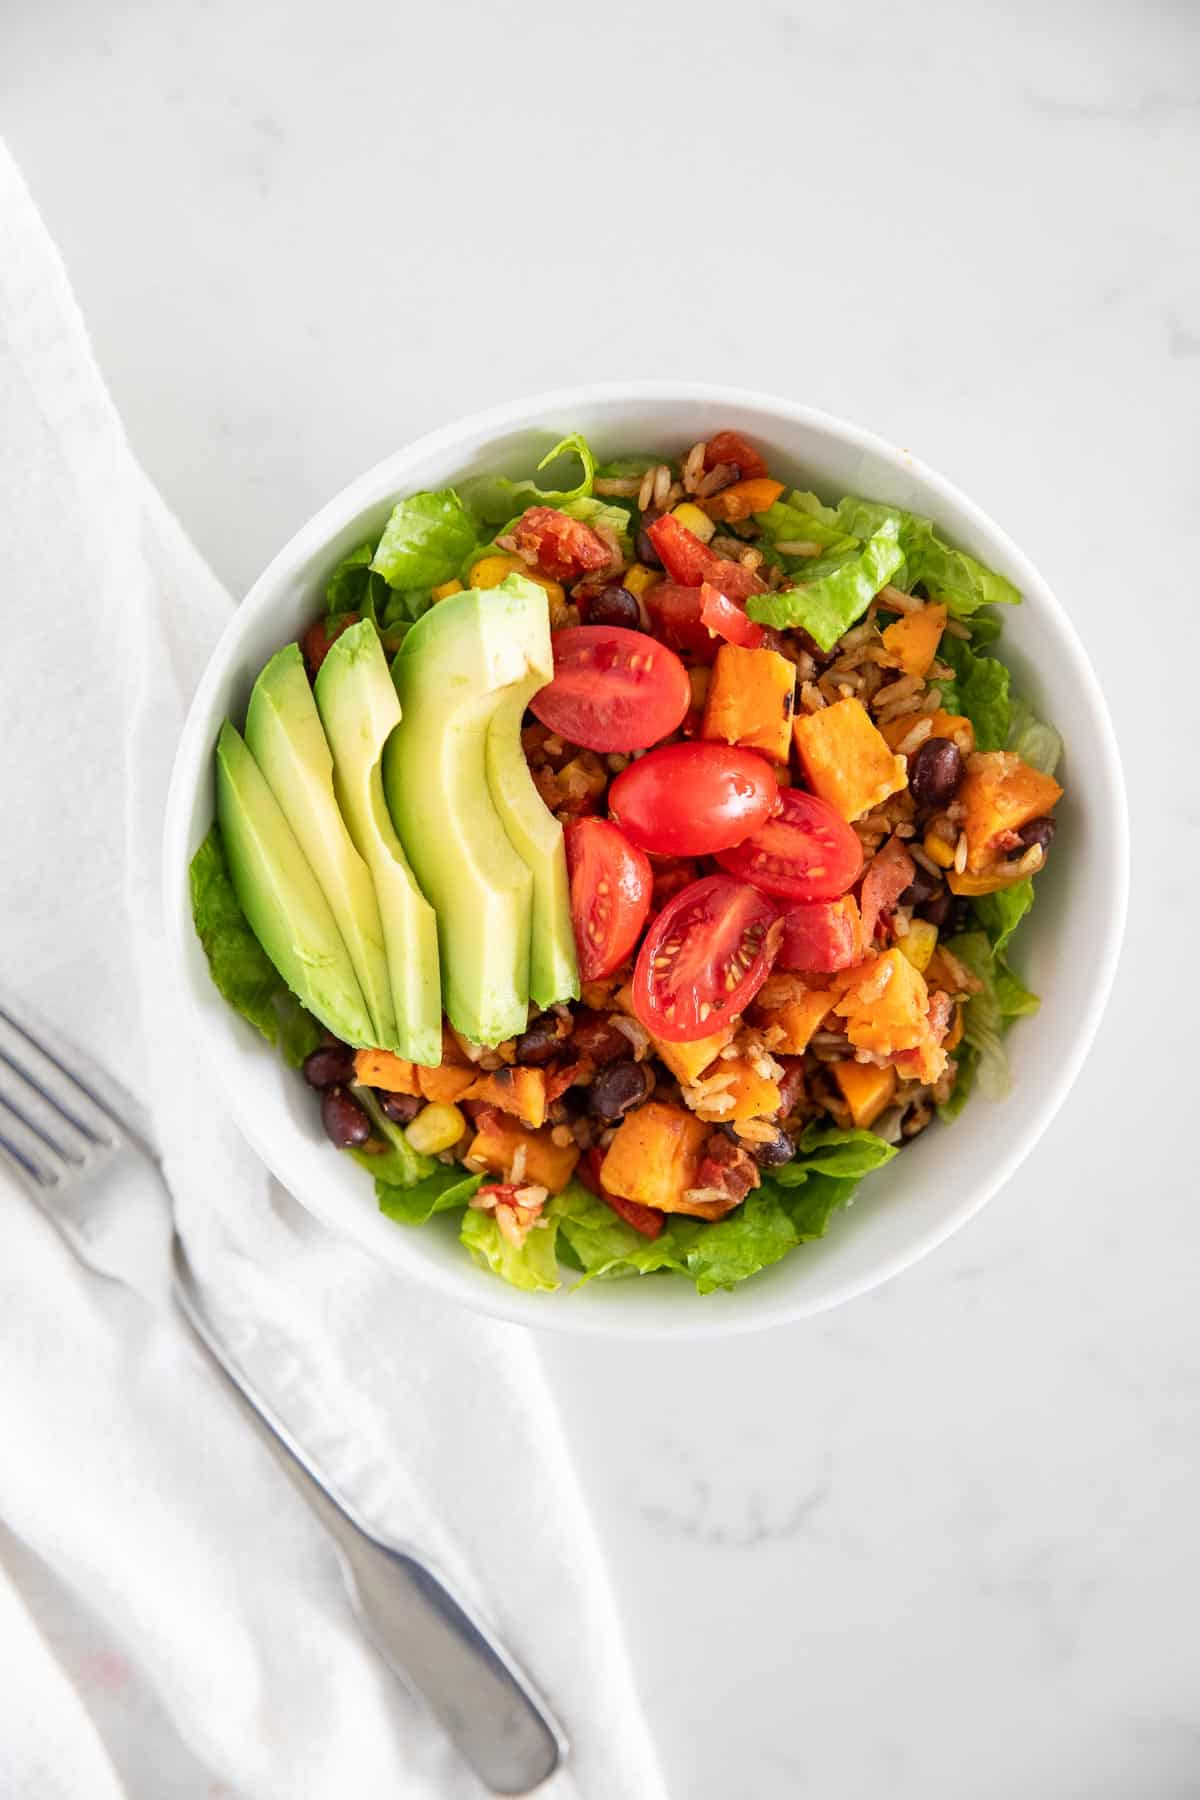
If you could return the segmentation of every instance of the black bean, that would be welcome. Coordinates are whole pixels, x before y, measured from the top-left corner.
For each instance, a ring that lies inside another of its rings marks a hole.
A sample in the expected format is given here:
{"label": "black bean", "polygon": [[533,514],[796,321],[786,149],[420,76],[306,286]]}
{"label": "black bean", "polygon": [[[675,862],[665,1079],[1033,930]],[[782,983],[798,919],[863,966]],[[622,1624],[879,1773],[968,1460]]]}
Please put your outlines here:
{"label": "black bean", "polygon": [[791,1161],[795,1154],[795,1145],[788,1133],[780,1128],[772,1139],[762,1142],[748,1143],[746,1146],[758,1167],[768,1168],[779,1166]]}
{"label": "black bean", "polygon": [[638,561],[645,566],[654,569],[661,569],[663,565],[646,528],[658,515],[648,510],[642,516],[641,528],[636,535],[635,547]]}
{"label": "black bean", "polygon": [[573,1057],[585,1057],[598,1064],[609,1063],[628,1054],[630,1040],[613,1024],[608,1016],[585,1008],[579,1008],[575,1014],[570,1044],[570,1052]]}
{"label": "black bean", "polygon": [[315,1088],[325,1088],[350,1081],[354,1073],[354,1051],[348,1046],[336,1042],[320,1046],[305,1059],[302,1069],[305,1080]]}
{"label": "black bean", "polygon": [[941,932],[950,916],[954,902],[954,897],[945,887],[941,887],[930,899],[918,905],[916,909],[918,916],[931,923]]}
{"label": "black bean", "polygon": [[412,1122],[425,1103],[423,1099],[416,1096],[376,1090],[375,1095],[378,1104],[386,1116],[395,1123],[402,1126]]}
{"label": "black bean", "polygon": [[330,1086],[322,1093],[321,1112],[323,1125],[330,1140],[340,1149],[361,1146],[371,1137],[371,1123],[368,1115],[357,1099],[340,1086]]}
{"label": "black bean", "polygon": [[622,585],[610,584],[581,608],[585,623],[638,630],[641,626],[641,612],[636,597]]}
{"label": "black bean", "polygon": [[539,1066],[552,1060],[563,1046],[565,1041],[557,1033],[555,1020],[550,1019],[537,1020],[530,1029],[517,1038],[515,1046],[515,1061],[522,1066]]}
{"label": "black bean", "polygon": [[900,894],[900,904],[915,908],[922,906],[933,899],[942,889],[942,880],[918,863],[914,862],[914,877],[912,883]]}
{"label": "black bean", "polygon": [[630,1059],[610,1064],[601,1071],[592,1083],[589,1099],[590,1110],[595,1116],[607,1120],[617,1119],[634,1106],[642,1102],[649,1092],[652,1078],[646,1066]]}
{"label": "black bean", "polygon": [[909,787],[916,807],[925,809],[944,806],[953,798],[963,776],[963,759],[956,745],[950,739],[929,737],[909,760]]}
{"label": "black bean", "polygon": [[1038,845],[1044,852],[1048,850],[1054,839],[1056,831],[1056,820],[1051,816],[1047,815],[1028,822],[1017,832],[1023,851]]}

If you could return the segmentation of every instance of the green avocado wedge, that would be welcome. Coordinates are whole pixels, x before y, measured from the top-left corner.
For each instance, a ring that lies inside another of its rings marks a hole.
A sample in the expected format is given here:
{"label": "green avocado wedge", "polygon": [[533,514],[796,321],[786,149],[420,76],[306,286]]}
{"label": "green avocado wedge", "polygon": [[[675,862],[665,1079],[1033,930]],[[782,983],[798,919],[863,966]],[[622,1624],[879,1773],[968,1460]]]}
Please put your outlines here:
{"label": "green avocado wedge", "polygon": [[374,1031],[373,1045],[393,1050],[396,1046],[396,1023],[380,911],[370,871],[351,838],[334,793],[333,762],[298,644],[292,642],[275,654],[260,673],[250,697],[244,741],[278,802],[328,902],[359,981]]}
{"label": "green avocado wedge", "polygon": [[437,913],[444,1008],[454,1027],[474,1041],[491,1046],[523,1032],[527,1026],[533,877],[510,841],[490,790],[487,768],[488,733],[499,704],[548,664],[548,612],[544,592],[534,601],[507,582],[487,592],[468,590],[439,602],[410,629],[392,667],[403,716],[383,751],[383,784],[389,808],[418,880]]}
{"label": "green avocado wedge", "polygon": [[[526,679],[504,693],[491,719],[487,742],[487,773],[491,795],[509,839],[533,876],[529,985],[531,998],[542,1009],[580,996],[580,982],[571,912],[563,828],[537,793],[521,743],[521,721],[530,698],[553,677],[553,660],[547,623],[544,648],[535,622],[530,620],[530,644],[537,643],[538,662]],[[536,611],[542,590],[518,576],[510,576],[494,592],[509,592]]]}
{"label": "green avocado wedge", "polygon": [[332,752],[334,791],[353,844],[370,870],[379,907],[396,1021],[396,1047],[401,1057],[426,1066],[436,1066],[441,1060],[441,998],[436,915],[418,885],[391,820],[384,796],[381,765],[384,746],[401,719],[400,705],[377,630],[371,620],[365,619],[341,633],[327,653],[315,681],[314,698]]}
{"label": "green avocado wedge", "polygon": [[341,1040],[356,1047],[373,1047],[374,1031],[354,969],[328,903],[283,812],[238,731],[226,721],[219,736],[216,757],[216,809],[234,890],[248,923],[276,970],[305,1008]]}

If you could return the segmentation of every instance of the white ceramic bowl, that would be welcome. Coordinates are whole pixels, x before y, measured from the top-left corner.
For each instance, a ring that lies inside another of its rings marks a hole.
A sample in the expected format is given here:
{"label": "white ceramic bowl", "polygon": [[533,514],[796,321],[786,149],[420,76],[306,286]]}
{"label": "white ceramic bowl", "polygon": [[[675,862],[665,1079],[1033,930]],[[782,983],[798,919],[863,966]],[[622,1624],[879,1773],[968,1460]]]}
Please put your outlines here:
{"label": "white ceramic bowl", "polygon": [[[824,1310],[882,1283],[936,1246],[975,1214],[1028,1155],[1063,1100],[1089,1048],[1110,988],[1123,929],[1128,877],[1128,828],[1118,752],[1102,693],[1065,611],[1021,551],[975,504],[909,454],[849,424],[783,400],[699,384],[636,383],[580,386],[499,407],[433,433],[391,456],[354,482],[310,520],[262,574],[226,628],[195,695],[176,758],[165,826],[165,908],[173,958],[194,1026],[246,1137],[281,1182],[329,1227],[353,1238],[408,1280],[420,1282],[452,1301],[517,1322],[582,1333],[682,1337],[754,1330]],[[1006,611],[1001,649],[1023,695],[1061,730],[1067,747],[1059,836],[1016,953],[1020,972],[1044,999],[1038,1015],[1017,1022],[1010,1035],[1015,1091],[999,1105],[975,1096],[952,1128],[935,1126],[865,1186],[823,1241],[803,1247],[733,1292],[699,1297],[685,1279],[662,1277],[589,1284],[581,1292],[525,1295],[476,1267],[457,1240],[452,1220],[410,1230],[380,1215],[366,1173],[325,1141],[311,1090],[222,1002],[191,926],[186,867],[213,814],[212,749],[224,716],[241,720],[253,680],[270,654],[318,613],[324,576],[342,555],[380,530],[395,498],[485,469],[524,476],[558,437],[580,429],[602,457],[637,449],[672,453],[721,427],[737,428],[763,447],[774,473],[831,498],[854,492],[930,515],[950,538],[1017,582],[1026,604]]]}

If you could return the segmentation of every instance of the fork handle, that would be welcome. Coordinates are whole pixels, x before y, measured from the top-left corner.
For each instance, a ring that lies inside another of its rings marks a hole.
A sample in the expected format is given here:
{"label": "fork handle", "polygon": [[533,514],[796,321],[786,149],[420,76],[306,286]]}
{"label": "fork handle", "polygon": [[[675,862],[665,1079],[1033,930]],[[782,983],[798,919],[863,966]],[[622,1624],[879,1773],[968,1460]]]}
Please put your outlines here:
{"label": "fork handle", "polygon": [[222,1344],[178,1275],[173,1292],[181,1313],[213,1363],[228,1380],[249,1419],[334,1541],[354,1606],[389,1668],[423,1701],[484,1785],[501,1796],[527,1794],[550,1777],[567,1753],[564,1736],[515,1664],[440,1579],[408,1550],[375,1536],[334,1496]]}

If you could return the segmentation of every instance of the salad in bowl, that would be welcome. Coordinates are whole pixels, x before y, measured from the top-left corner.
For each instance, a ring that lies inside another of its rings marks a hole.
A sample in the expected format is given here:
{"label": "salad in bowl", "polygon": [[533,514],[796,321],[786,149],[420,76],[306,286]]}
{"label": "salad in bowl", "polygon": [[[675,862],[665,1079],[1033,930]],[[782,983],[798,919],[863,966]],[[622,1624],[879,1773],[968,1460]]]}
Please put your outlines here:
{"label": "salad in bowl", "polygon": [[781,479],[754,438],[715,419],[703,440],[598,460],[584,436],[567,436],[525,477],[486,472],[399,499],[380,530],[326,567],[303,628],[258,671],[244,716],[225,720],[214,747],[216,816],[190,865],[193,922],[222,996],[302,1073],[330,1144],[362,1167],[362,1185],[397,1231],[456,1226],[465,1257],[531,1293],[616,1277],[671,1276],[705,1293],[737,1285],[827,1232],[863,1180],[961,1112],[1007,1092],[1006,1025],[1039,1005],[1014,970],[1014,939],[1053,851],[1061,741],[1015,691],[996,644],[1019,591],[921,515],[863,495],[812,492]]}

